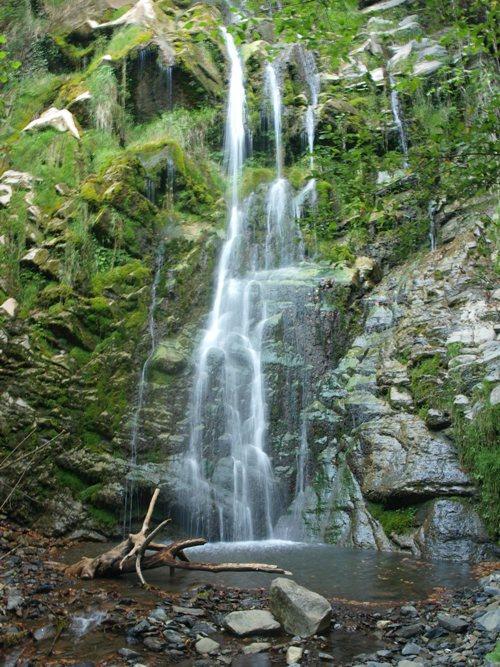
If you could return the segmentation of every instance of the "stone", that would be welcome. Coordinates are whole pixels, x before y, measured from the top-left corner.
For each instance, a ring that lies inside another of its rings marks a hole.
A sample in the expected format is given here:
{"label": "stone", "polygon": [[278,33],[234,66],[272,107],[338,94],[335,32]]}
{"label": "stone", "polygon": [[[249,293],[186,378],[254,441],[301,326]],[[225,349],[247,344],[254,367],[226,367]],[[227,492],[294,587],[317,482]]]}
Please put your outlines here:
{"label": "stone", "polygon": [[260,653],[266,651],[271,648],[271,644],[267,642],[254,642],[243,648],[243,654],[250,655]]}
{"label": "stone", "polygon": [[432,559],[457,560],[477,562],[488,558],[491,551],[487,532],[481,519],[471,504],[465,500],[449,499],[432,500],[428,507],[427,513],[419,530],[416,535],[415,542],[422,556]]}
{"label": "stone", "polygon": [[11,317],[15,316],[17,312],[19,304],[12,296],[3,302],[0,306],[0,310],[2,310]]}
{"label": "stone", "polygon": [[384,620],[378,620],[376,623],[376,628],[379,629],[384,629],[391,625],[392,623],[392,621],[387,619],[382,619]]}
{"label": "stone", "polygon": [[182,635],[177,632],[173,630],[167,629],[162,634],[166,641],[171,645],[184,645],[184,639]]}
{"label": "stone", "polygon": [[370,333],[380,331],[390,328],[393,324],[394,316],[392,312],[388,307],[381,305],[377,305],[370,310],[365,325],[365,332]]}
{"label": "stone", "polygon": [[3,183],[0,186],[0,204],[3,206],[8,206],[11,200],[13,194],[13,190],[11,186],[7,184]]}
{"label": "stone", "polygon": [[303,648],[298,646],[291,646],[287,649],[286,656],[286,664],[289,665],[295,664],[299,664],[302,658],[303,654]]}
{"label": "stone", "polygon": [[220,647],[219,643],[209,638],[205,637],[201,637],[195,644],[196,651],[201,654],[213,654],[217,653]]}
{"label": "stone", "polygon": [[144,646],[150,650],[155,652],[159,652],[163,650],[165,643],[159,639],[155,637],[148,637],[143,640]]}
{"label": "stone", "polygon": [[36,129],[43,129],[47,127],[52,127],[61,132],[70,132],[76,139],[80,139],[80,134],[77,127],[73,114],[66,109],[59,110],[55,107],[51,107],[38,118],[30,122],[22,131],[28,131]]}
{"label": "stone", "polygon": [[500,632],[500,609],[498,606],[496,609],[492,609],[487,612],[476,619],[476,625],[485,630],[492,633],[496,633]]}
{"label": "stone", "polygon": [[52,638],[56,635],[56,630],[54,625],[47,625],[37,629],[33,632],[33,636],[36,641],[41,641]]}
{"label": "stone", "polygon": [[398,636],[408,639],[415,636],[422,634],[425,628],[422,623],[416,623],[408,626],[404,626],[397,632]]}
{"label": "stone", "polygon": [[10,185],[21,187],[21,188],[31,190],[33,187],[35,180],[34,176],[27,172],[21,172],[13,170],[8,170],[4,172],[0,178],[0,181],[5,184]]}
{"label": "stone", "polygon": [[150,613],[148,618],[156,621],[165,622],[167,621],[169,617],[164,609],[160,607],[159,607],[155,609]]}
{"label": "stone", "polygon": [[395,407],[409,407],[413,405],[413,400],[411,394],[405,390],[401,390],[394,386],[390,387],[389,399],[391,404]]}
{"label": "stone", "polygon": [[8,611],[15,611],[21,608],[24,603],[24,598],[20,592],[16,589],[11,589],[8,594],[6,607]]}
{"label": "stone", "polygon": [[413,655],[418,655],[421,651],[421,647],[414,643],[410,642],[403,647],[402,651],[402,655],[406,656]]}
{"label": "stone", "polygon": [[449,413],[441,410],[433,409],[429,409],[427,413],[425,421],[428,428],[432,430],[441,430],[447,428],[451,425],[451,418]]}
{"label": "stone", "polygon": [[365,497],[379,499],[410,495],[427,497],[442,494],[469,494],[473,488],[471,481],[465,472],[460,467],[454,446],[450,440],[440,433],[430,433],[424,423],[418,416],[404,412],[393,414],[388,414],[361,424],[357,433],[360,444],[356,459],[356,471],[361,479],[361,488]]}
{"label": "stone", "polygon": [[241,637],[248,636],[254,634],[265,634],[274,632],[280,629],[280,624],[272,614],[266,610],[250,610],[246,611],[237,611],[227,614],[224,619],[224,623],[225,627],[235,634]]}
{"label": "stone", "polygon": [[437,620],[440,625],[447,630],[454,633],[462,633],[466,631],[469,625],[469,621],[444,613],[437,613]]}
{"label": "stone", "polygon": [[292,580],[281,577],[272,581],[270,589],[270,605],[273,613],[283,626],[285,630],[291,634],[306,637],[313,635],[329,627],[332,615],[331,605],[324,597],[301,586]]}
{"label": "stone", "polygon": [[413,617],[418,616],[418,612],[416,608],[412,605],[405,605],[401,607],[401,612],[403,615]]}
{"label": "stone", "polygon": [[419,661],[415,661],[403,659],[403,660],[398,661],[397,666],[398,667],[424,667],[423,663]]}
{"label": "stone", "polygon": [[132,660],[136,661],[140,659],[141,655],[137,652],[133,650],[126,647],[121,648],[117,651],[119,655],[127,660]]}
{"label": "stone", "polygon": [[493,388],[493,389],[490,394],[489,401],[491,406],[499,405],[500,401],[500,383]]}
{"label": "stone", "polygon": [[197,608],[183,607],[174,605],[172,607],[172,611],[176,614],[188,615],[193,616],[200,617],[205,616],[205,610]]}

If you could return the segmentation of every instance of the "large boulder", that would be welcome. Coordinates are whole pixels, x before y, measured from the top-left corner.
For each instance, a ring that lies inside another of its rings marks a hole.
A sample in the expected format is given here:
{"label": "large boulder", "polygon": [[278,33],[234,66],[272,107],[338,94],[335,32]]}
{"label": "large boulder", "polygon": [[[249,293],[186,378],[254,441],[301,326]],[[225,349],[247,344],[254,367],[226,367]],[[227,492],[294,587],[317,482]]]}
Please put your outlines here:
{"label": "large boulder", "polygon": [[280,622],[286,631],[293,635],[304,637],[310,636],[329,627],[332,613],[331,605],[324,597],[299,585],[294,581],[284,578],[277,578],[271,583],[270,592],[270,603],[273,614]]}
{"label": "large boulder", "polygon": [[470,501],[453,499],[441,499],[433,501],[430,505],[423,523],[416,536],[416,543],[423,557],[437,559],[467,561],[479,561],[491,556],[491,548],[485,528],[479,516],[472,506]]}
{"label": "large boulder", "polygon": [[280,629],[280,624],[268,610],[247,610],[245,611],[237,611],[229,613],[224,619],[224,623],[225,627],[235,634],[241,637],[257,634],[265,634],[274,632]]}

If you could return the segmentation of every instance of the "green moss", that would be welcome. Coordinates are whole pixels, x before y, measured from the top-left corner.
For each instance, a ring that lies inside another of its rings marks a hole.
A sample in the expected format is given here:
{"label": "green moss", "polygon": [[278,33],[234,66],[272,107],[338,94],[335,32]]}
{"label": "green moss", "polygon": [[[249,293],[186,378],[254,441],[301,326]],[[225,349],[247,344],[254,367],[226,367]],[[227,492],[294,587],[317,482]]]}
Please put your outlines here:
{"label": "green moss", "polygon": [[414,399],[421,407],[444,408],[449,407],[450,397],[449,390],[449,386],[443,382],[440,378],[444,370],[442,360],[439,354],[437,354],[419,362],[410,372],[410,383],[412,395]]}
{"label": "green moss", "polygon": [[383,504],[375,503],[368,503],[368,508],[371,514],[382,526],[386,534],[389,535],[394,532],[399,534],[411,532],[415,526],[415,516],[417,509],[416,507],[408,507],[397,509],[386,509]]}
{"label": "green moss", "polygon": [[95,520],[97,524],[101,525],[104,529],[109,530],[114,528],[117,523],[117,517],[110,512],[106,510],[89,505],[87,509],[91,517]]}
{"label": "green moss", "polygon": [[243,176],[241,191],[241,196],[246,197],[256,190],[258,186],[264,183],[269,183],[275,178],[275,172],[273,169],[262,167],[252,167],[246,169]]}
{"label": "green moss", "polygon": [[103,483],[98,483],[86,488],[80,492],[79,496],[80,500],[85,502],[87,501],[91,503],[93,502],[97,494],[103,487]]}
{"label": "green moss", "polygon": [[494,665],[500,663],[500,641],[497,641],[494,650],[486,655],[485,654],[485,658],[486,664],[491,663]]}
{"label": "green moss", "polygon": [[455,357],[459,355],[463,346],[463,343],[459,342],[454,342],[456,343],[450,343],[447,347],[447,354],[450,359]]}
{"label": "green moss", "polygon": [[472,421],[466,419],[462,414],[455,411],[454,418],[454,436],[460,452],[462,462],[469,471],[479,488],[480,494],[480,511],[493,538],[499,539],[500,533],[500,449],[498,445],[500,438],[500,405],[492,406],[487,403]]}
{"label": "green moss", "polygon": [[79,494],[84,491],[87,486],[83,480],[71,471],[58,467],[56,467],[54,474],[54,478],[58,485],[65,488],[69,489],[74,495]]}

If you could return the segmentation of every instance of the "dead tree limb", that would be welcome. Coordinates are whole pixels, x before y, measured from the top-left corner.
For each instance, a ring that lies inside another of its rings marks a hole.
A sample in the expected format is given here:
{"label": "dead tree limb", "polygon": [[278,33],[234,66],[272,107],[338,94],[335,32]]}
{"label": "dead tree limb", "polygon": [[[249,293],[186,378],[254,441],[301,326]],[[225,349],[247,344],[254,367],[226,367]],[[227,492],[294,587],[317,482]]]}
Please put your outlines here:
{"label": "dead tree limb", "polygon": [[165,567],[197,571],[221,572],[226,571],[253,571],[280,574],[291,574],[285,570],[274,565],[257,563],[215,563],[191,562],[183,552],[187,548],[204,545],[207,541],[203,538],[192,538],[180,540],[167,545],[152,542],[162,528],[167,524],[169,520],[162,521],[156,528],[149,532],[153,511],[160,491],[158,487],[154,492],[140,531],[133,534],[129,534],[128,538],[104,553],[94,558],[84,557],[79,561],[63,568],[67,575],[84,579],[93,579],[99,577],[112,577],[131,572],[135,570],[143,586],[147,586],[142,571],[156,568]]}

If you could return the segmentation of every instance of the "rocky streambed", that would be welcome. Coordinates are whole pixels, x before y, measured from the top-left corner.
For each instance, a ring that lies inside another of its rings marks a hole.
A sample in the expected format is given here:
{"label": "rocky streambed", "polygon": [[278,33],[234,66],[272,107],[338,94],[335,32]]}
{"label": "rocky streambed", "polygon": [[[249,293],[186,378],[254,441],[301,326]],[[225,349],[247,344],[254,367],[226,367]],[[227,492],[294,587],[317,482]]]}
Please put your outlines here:
{"label": "rocky streambed", "polygon": [[[326,599],[288,580],[269,578],[268,586],[257,588],[228,587],[215,583],[204,583],[173,592],[169,590],[169,575],[164,573],[164,587],[145,590],[127,580],[73,581],[51,566],[49,561],[60,561],[68,550],[68,543],[44,538],[30,530],[17,528],[4,522],[0,527],[0,653],[5,665],[198,665],[234,665],[238,667],[293,664],[312,665],[358,665],[412,667],[431,665],[477,665],[495,664],[495,648],[500,628],[500,575],[497,564],[489,563],[476,567],[469,585],[458,589],[434,588],[426,598],[418,601],[352,601],[336,598]],[[422,579],[434,565],[422,562]]]}

